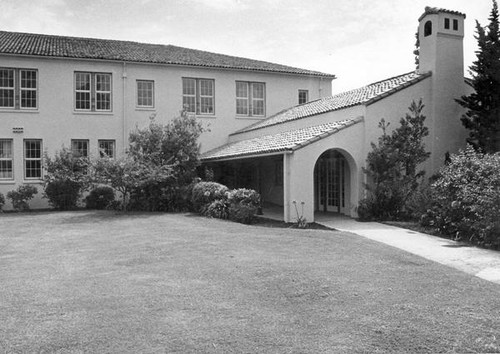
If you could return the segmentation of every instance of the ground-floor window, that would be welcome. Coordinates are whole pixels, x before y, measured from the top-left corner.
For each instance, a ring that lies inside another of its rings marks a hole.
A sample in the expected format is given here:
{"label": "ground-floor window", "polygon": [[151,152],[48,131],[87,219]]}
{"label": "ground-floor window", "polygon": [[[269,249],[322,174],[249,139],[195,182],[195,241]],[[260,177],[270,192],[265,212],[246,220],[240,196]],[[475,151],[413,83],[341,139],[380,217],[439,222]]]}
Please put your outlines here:
{"label": "ground-floor window", "polygon": [[42,179],[42,140],[36,139],[25,139],[24,142],[24,165],[25,179]]}
{"label": "ground-floor window", "polygon": [[12,139],[0,139],[0,180],[13,179],[13,143]]}
{"label": "ground-floor window", "polygon": [[98,143],[99,149],[99,153],[100,157],[105,157],[114,158],[115,156],[115,141],[113,140],[99,140]]}

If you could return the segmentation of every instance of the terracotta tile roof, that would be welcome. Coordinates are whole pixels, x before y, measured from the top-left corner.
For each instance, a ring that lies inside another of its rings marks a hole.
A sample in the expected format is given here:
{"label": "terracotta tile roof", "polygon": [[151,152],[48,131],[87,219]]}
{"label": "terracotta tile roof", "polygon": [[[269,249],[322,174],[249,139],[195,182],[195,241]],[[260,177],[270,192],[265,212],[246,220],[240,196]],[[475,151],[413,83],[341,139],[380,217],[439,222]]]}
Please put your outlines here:
{"label": "terracotta tile roof", "polygon": [[416,83],[431,75],[431,73],[420,74],[415,72],[405,74],[374,83],[357,89],[352,90],[297,106],[284,110],[264,120],[260,121],[232,134],[237,134],[274,125],[284,123],[290,121],[312,116],[353,106],[358,105],[368,105],[404,88]]}
{"label": "terracotta tile roof", "polygon": [[0,31],[0,54],[27,55],[36,56],[121,61],[196,66],[216,68],[260,71],[335,78],[334,75],[261,61],[190,49],[169,45],[149,44],[126,41],[71,37],[37,34]]}
{"label": "terracotta tile roof", "polygon": [[359,122],[363,119],[359,118],[333,122],[285,132],[229,143],[220,147],[204,153],[201,157],[202,161],[220,160],[252,156],[265,154],[294,151],[335,133]]}
{"label": "terracotta tile roof", "polygon": [[432,14],[445,13],[457,15],[462,16],[466,19],[466,15],[463,13],[456,11],[449,10],[442,8],[434,7],[430,7],[426,6],[425,8],[425,12],[419,17],[418,21],[420,21],[427,15]]}

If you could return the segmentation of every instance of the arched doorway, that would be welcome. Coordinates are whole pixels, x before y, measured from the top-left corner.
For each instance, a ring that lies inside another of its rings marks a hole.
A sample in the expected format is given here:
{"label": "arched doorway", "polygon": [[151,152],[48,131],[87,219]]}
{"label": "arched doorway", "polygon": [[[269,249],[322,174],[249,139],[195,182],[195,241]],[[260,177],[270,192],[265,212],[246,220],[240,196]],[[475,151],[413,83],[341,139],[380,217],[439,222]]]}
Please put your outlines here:
{"label": "arched doorway", "polygon": [[333,149],[325,152],[319,157],[315,165],[314,174],[315,211],[334,212],[350,215],[350,172],[349,163],[342,153]]}

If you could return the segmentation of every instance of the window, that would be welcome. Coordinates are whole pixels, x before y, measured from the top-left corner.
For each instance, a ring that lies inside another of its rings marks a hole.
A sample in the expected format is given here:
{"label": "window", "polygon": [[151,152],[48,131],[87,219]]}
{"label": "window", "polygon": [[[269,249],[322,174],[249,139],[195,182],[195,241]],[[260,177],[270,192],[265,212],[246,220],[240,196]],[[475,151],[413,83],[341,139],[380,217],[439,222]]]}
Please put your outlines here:
{"label": "window", "polygon": [[115,141],[113,140],[100,140],[98,141],[99,151],[100,157],[105,157],[114,158],[115,156]]}
{"label": "window", "polygon": [[137,80],[137,107],[152,108],[154,107],[154,81]]}
{"label": "window", "polygon": [[88,157],[88,148],[89,144],[88,140],[71,140],[71,150],[73,154],[74,157]]}
{"label": "window", "polygon": [[13,151],[12,145],[13,143],[11,139],[0,139],[0,180],[13,179],[13,154],[12,149]]}
{"label": "window", "polygon": [[75,72],[75,110],[80,111],[111,111],[111,97],[112,91],[111,78],[111,74],[101,73],[97,73]]}
{"label": "window", "polygon": [[308,90],[299,90],[298,95],[298,103],[301,104],[307,103],[309,100],[308,94]]}
{"label": "window", "polygon": [[450,29],[450,20],[449,18],[445,18],[444,21],[444,28],[446,29]]}
{"label": "window", "polygon": [[250,82],[236,81],[236,115],[255,116],[265,116],[265,83]]}
{"label": "window", "polygon": [[42,140],[24,140],[24,165],[25,179],[42,179]]}
{"label": "window", "polygon": [[453,30],[458,31],[458,21],[457,19],[453,19]]}
{"label": "window", "polygon": [[183,107],[190,113],[203,115],[210,114],[214,114],[214,79],[183,78]]}
{"label": "window", "polygon": [[37,71],[33,69],[22,69],[0,68],[0,108],[23,109],[37,109]]}
{"label": "window", "polygon": [[432,34],[432,23],[431,21],[427,21],[424,25],[424,36],[426,37]]}

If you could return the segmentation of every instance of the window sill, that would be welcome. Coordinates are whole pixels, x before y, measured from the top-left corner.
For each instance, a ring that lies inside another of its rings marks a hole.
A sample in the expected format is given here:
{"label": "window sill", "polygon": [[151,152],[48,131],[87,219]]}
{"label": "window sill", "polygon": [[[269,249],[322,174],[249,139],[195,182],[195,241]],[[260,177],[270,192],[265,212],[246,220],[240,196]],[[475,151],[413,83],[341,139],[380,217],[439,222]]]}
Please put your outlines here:
{"label": "window sill", "polygon": [[22,184],[44,184],[44,181],[42,180],[23,180]]}
{"label": "window sill", "polygon": [[16,183],[15,180],[0,180],[0,185],[14,185]]}
{"label": "window sill", "polygon": [[32,113],[38,114],[40,110],[36,109],[8,109],[0,108],[0,113],[23,113],[34,114]]}
{"label": "window sill", "polygon": [[138,111],[156,111],[156,108],[152,107],[136,107],[135,110]]}
{"label": "window sill", "polygon": [[218,118],[214,115],[194,115],[196,119],[197,118],[210,119],[214,119]]}
{"label": "window sill", "polygon": [[107,115],[111,116],[114,115],[114,112],[106,111],[101,112],[99,111],[73,111],[73,114],[76,115]]}
{"label": "window sill", "polygon": [[267,117],[263,116],[237,116],[234,118],[238,119],[245,120],[263,120]]}

